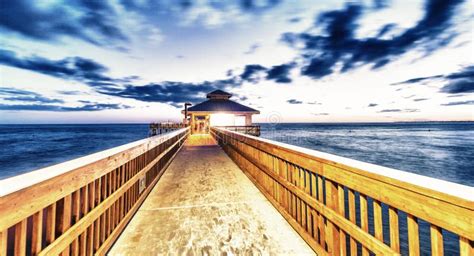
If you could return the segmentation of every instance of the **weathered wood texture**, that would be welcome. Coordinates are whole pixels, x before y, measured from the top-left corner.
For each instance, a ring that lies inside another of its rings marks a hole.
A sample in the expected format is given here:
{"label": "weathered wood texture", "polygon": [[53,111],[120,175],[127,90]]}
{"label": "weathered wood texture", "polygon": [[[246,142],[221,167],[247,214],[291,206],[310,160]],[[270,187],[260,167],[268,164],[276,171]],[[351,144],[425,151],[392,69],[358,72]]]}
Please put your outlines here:
{"label": "weathered wood texture", "polygon": [[[443,255],[443,230],[447,230],[459,236],[460,255],[473,255],[474,225],[474,188],[361,162],[307,149],[245,135],[219,128],[212,128],[211,133],[226,152],[247,175],[313,249],[319,254],[346,255],[371,255],[399,255],[400,247],[409,248],[409,255],[420,255],[420,236],[418,220],[423,220],[429,223],[431,228],[431,251],[433,255]],[[407,216],[408,234],[408,242],[399,238],[402,231],[399,226],[400,216]]]}
{"label": "weathered wood texture", "polygon": [[[139,141],[27,174],[0,181],[0,252],[0,256],[7,255],[78,255],[105,254],[161,176],[189,134],[189,127],[168,134]],[[51,173],[56,173],[54,177],[49,177]],[[31,180],[38,182],[31,185]]]}

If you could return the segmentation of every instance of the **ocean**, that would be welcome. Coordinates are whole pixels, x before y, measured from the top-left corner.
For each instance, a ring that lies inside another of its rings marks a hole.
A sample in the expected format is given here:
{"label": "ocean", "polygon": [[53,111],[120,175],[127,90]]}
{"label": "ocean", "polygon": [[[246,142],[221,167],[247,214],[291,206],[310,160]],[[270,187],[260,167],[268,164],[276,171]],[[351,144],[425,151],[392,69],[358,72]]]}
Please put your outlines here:
{"label": "ocean", "polygon": [[[428,122],[424,123],[297,123],[262,124],[261,137],[376,164],[470,186],[474,186],[474,122]],[[59,163],[144,138],[148,137],[148,124],[82,124],[80,125],[0,125],[0,180],[9,177]],[[456,236],[444,231],[445,253],[449,255],[458,253],[459,249]],[[429,225],[420,219],[420,227],[422,254],[429,254]],[[406,220],[401,212],[400,224],[401,232],[406,228]],[[401,234],[402,244],[406,244],[406,237]],[[407,250],[406,246],[402,246],[402,253],[406,254]],[[388,211],[384,206],[384,212]]]}

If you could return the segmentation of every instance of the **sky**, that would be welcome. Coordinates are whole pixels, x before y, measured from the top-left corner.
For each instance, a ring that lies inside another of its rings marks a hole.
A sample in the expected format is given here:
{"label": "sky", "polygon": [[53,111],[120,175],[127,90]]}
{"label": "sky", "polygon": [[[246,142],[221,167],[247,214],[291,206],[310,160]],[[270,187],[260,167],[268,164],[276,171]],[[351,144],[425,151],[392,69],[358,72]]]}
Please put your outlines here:
{"label": "sky", "polygon": [[405,0],[327,1],[241,0],[237,1],[193,0],[67,0],[2,0],[0,7],[0,123],[141,123],[182,120],[181,111],[185,102],[198,103],[205,100],[205,94],[217,88],[232,93],[232,99],[260,111],[254,122],[382,122],[405,121],[474,121],[474,5],[472,0]]}

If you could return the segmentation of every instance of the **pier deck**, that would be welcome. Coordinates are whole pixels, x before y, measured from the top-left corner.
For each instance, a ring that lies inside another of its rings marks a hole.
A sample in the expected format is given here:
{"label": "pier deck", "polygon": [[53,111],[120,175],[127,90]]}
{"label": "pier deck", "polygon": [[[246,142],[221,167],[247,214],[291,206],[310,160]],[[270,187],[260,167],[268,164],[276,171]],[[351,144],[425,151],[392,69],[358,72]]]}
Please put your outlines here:
{"label": "pier deck", "polygon": [[314,255],[313,251],[238,167],[215,142],[210,135],[191,135],[184,146],[139,209],[110,251],[110,255],[138,255],[174,253],[192,255],[220,255],[226,252],[230,254],[254,254],[258,253],[271,254]]}

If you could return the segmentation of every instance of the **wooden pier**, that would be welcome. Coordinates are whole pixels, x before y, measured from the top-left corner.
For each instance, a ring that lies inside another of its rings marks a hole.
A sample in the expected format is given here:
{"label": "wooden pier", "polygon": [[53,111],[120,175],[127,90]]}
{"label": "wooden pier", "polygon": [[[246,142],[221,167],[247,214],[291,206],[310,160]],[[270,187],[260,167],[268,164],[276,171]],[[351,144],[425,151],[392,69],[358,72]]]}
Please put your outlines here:
{"label": "wooden pier", "polygon": [[110,251],[109,255],[223,255],[255,255],[267,253],[285,255],[313,255],[312,250],[250,181],[216,143],[212,136],[208,135],[191,135],[168,169],[154,188]]}
{"label": "wooden pier", "polygon": [[[430,254],[443,256],[447,231],[455,241],[460,255],[474,255],[474,188],[400,171],[238,133],[221,128],[211,128],[211,135],[189,135],[191,129],[187,127],[178,130],[0,181],[0,255],[96,255],[183,253],[210,255],[227,252],[237,254],[306,254],[315,253],[319,255],[399,255],[402,248],[407,248],[410,255]],[[427,223],[429,230],[428,250],[421,251],[421,222]]]}

